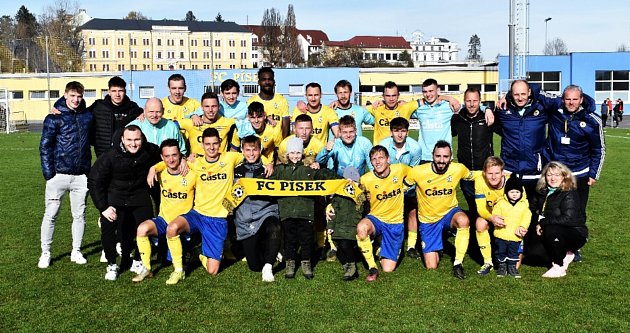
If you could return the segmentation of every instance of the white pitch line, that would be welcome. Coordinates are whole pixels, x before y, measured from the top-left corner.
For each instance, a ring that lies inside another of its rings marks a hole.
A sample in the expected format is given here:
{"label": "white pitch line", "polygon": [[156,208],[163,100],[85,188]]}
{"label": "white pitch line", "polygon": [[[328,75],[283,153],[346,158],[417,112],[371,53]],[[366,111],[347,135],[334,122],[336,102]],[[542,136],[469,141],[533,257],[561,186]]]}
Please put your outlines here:
{"label": "white pitch line", "polygon": [[628,136],[622,136],[610,135],[606,134],[606,137],[618,138],[625,139],[630,139],[630,137]]}

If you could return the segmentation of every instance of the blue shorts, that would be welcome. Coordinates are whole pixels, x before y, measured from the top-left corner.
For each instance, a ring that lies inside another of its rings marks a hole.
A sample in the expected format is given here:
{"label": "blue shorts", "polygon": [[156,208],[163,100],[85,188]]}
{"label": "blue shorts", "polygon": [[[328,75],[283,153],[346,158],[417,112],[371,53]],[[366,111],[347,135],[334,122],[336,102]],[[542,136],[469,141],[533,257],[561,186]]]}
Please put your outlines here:
{"label": "blue shorts", "polygon": [[202,254],[206,257],[221,261],[224,242],[227,236],[227,221],[225,218],[221,218],[206,216],[193,209],[181,216],[187,220],[191,234],[195,232],[200,232],[202,240]]}
{"label": "blue shorts", "polygon": [[453,216],[457,213],[463,211],[458,207],[453,207],[448,213],[435,223],[425,223],[420,221],[419,225],[421,234],[422,246],[422,253],[436,252],[443,249],[442,236],[443,230],[451,230],[451,223]]}
{"label": "blue shorts", "polygon": [[377,218],[372,215],[367,215],[367,218],[373,223],[375,230],[375,237],[382,235],[380,257],[387,259],[397,261],[401,250],[404,238],[404,223],[398,223],[394,224],[382,222]]}
{"label": "blue shorts", "polygon": [[157,230],[157,236],[158,238],[163,236],[166,235],[167,226],[169,225],[167,223],[162,216],[158,216],[152,219],[152,220]]}

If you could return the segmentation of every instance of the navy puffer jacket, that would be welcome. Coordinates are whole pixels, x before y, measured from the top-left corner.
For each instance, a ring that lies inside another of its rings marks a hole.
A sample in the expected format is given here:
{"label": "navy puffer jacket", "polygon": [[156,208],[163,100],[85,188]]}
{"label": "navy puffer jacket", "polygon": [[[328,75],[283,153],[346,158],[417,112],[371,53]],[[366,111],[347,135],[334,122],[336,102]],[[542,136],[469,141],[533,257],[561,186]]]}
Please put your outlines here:
{"label": "navy puffer jacket", "polygon": [[40,154],[42,170],[45,179],[48,180],[54,177],[57,173],[75,175],[89,174],[91,163],[90,136],[91,130],[92,116],[91,112],[87,111],[84,100],[82,100],[77,110],[72,110],[67,107],[65,98],[62,97],[54,103],[54,107],[61,113],[57,115],[50,114],[45,117],[43,124],[43,129],[40,144]]}

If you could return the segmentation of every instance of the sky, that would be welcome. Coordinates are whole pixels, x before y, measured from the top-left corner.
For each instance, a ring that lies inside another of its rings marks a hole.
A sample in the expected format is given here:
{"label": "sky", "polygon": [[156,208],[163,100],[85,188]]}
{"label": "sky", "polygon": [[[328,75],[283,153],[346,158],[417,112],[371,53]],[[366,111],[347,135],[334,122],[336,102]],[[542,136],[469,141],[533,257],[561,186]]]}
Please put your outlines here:
{"label": "sky", "polygon": [[[353,1],[326,0],[308,1],[263,1],[257,0],[211,1],[170,0],[112,1],[112,5],[103,5],[103,0],[83,0],[75,2],[94,18],[123,18],[130,11],[138,11],[152,19],[184,19],[186,12],[191,10],[198,20],[213,20],[219,11],[225,21],[233,21],[239,24],[260,24],[265,9],[274,7],[285,17],[289,3],[293,4],[298,29],[323,30],[331,40],[346,40],[358,35],[409,36],[415,31],[422,31],[425,40],[435,37],[442,37],[459,44],[460,51],[459,60],[465,59],[470,38],[474,33],[480,37],[482,57],[486,60],[494,60],[498,54],[508,55],[509,0],[484,0],[480,1],[458,0],[426,1],[422,0],[376,1],[371,0]],[[630,48],[630,1],[620,0],[587,1],[583,0],[530,0],[529,22],[530,28],[530,54],[542,54],[545,42],[545,28],[549,40],[560,38],[566,43],[570,52],[589,51],[615,51],[622,43]],[[71,0],[30,0],[22,3],[37,17],[57,1],[75,3]],[[21,5],[18,1],[1,1],[0,14],[14,16]],[[553,18],[545,24],[547,17]]]}

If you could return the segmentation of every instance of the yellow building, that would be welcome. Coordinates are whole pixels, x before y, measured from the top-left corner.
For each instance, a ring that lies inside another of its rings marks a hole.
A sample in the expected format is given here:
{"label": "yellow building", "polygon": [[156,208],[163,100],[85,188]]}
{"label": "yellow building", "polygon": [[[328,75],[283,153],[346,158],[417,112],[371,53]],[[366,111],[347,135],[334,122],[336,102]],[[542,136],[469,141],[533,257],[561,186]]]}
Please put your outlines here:
{"label": "yellow building", "polygon": [[92,19],[81,27],[85,49],[84,58],[84,71],[96,72],[101,71],[145,70],[226,69],[244,69],[253,67],[251,40],[251,32],[233,22],[184,21],[166,20],[132,20],[110,19]]}
{"label": "yellow building", "polygon": [[88,107],[97,99],[102,99],[108,93],[108,80],[113,76],[121,73],[50,73],[50,80],[46,74],[0,74],[0,106],[4,111],[6,107],[3,103],[8,102],[10,119],[14,121],[26,121],[30,123],[40,123],[49,112],[50,108],[59,97],[63,96],[66,84],[71,81],[77,81],[85,85],[84,98]]}
{"label": "yellow building", "polygon": [[386,81],[393,81],[398,85],[402,100],[422,98],[422,84],[425,79],[434,78],[438,83],[442,94],[449,95],[463,102],[465,90],[470,87],[477,87],[481,92],[481,102],[492,106],[498,99],[498,66],[461,67],[455,66],[437,66],[435,67],[409,68],[371,68],[361,69],[359,73],[360,88],[356,89],[360,93],[361,99],[360,104],[364,105],[369,102],[382,98],[383,87]]}

